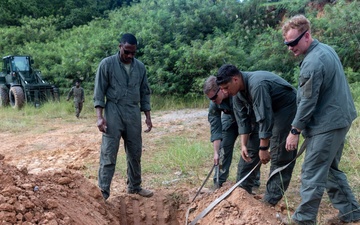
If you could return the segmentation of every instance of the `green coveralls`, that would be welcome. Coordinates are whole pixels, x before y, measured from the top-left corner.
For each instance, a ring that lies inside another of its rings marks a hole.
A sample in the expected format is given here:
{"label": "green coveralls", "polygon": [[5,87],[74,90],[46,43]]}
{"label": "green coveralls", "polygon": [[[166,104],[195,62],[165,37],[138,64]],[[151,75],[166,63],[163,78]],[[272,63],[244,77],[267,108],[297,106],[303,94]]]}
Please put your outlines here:
{"label": "green coveralls", "polygon": [[83,103],[85,99],[84,98],[84,91],[82,87],[77,88],[79,87],[73,86],[75,87],[72,87],[68,94],[67,99],[71,99],[70,98],[73,94],[74,98],[74,105],[76,113],[76,117],[80,117],[79,116],[81,112],[83,107]]}
{"label": "green coveralls", "polygon": [[131,64],[130,74],[127,73],[119,58],[119,53],[101,60],[96,75],[95,81],[94,98],[94,106],[105,108],[104,114],[107,124],[107,131],[102,136],[102,140],[100,158],[100,165],[98,173],[98,184],[101,189],[108,194],[110,194],[110,185],[114,174],[120,139],[122,137],[124,141],[124,145],[127,158],[127,180],[128,190],[134,192],[141,190],[141,169],[142,141],[141,111],[150,111],[150,90],[146,74],[145,64],[134,58]]}
{"label": "green coveralls", "polygon": [[350,90],[340,61],[335,51],[329,46],[321,43],[315,39],[310,46],[300,66],[299,87],[297,96],[298,110],[292,125],[297,128],[301,129],[304,136],[308,141],[306,153],[302,168],[300,195],[302,200],[295,212],[292,218],[300,224],[316,224],[317,215],[320,204],[325,188],[334,207],[339,210],[339,216],[340,220],[347,222],[355,221],[360,219],[360,214],[359,205],[354,196],[349,185],[345,174],[339,170],[338,166],[341,159],[346,134],[350,127],[352,122],[356,117],[356,111]]}
{"label": "green coveralls", "polygon": [[[221,186],[227,179],[229,175],[229,171],[233,155],[233,150],[236,139],[238,135],[238,129],[233,110],[233,103],[232,96],[223,100],[221,104],[216,104],[212,101],[210,101],[209,109],[208,118],[211,128],[211,136],[210,138],[211,142],[217,140],[221,140],[220,148],[219,157],[222,161],[218,163],[221,165],[221,169],[219,171],[219,185]],[[214,183],[216,183],[216,175],[218,168],[216,166],[214,178]]]}
{"label": "green coveralls", "polygon": [[[237,181],[241,180],[244,176],[250,172],[260,160],[259,155],[259,146],[261,138],[270,138],[270,153],[271,159],[270,174],[276,169],[285,165],[292,161],[296,156],[297,151],[289,152],[285,149],[286,139],[291,128],[291,124],[296,112],[296,90],[286,81],[277,75],[266,71],[256,71],[254,72],[242,72],[245,90],[237,93],[234,97],[234,110],[239,129],[239,134],[250,134],[247,146],[249,155],[253,161],[247,162],[241,158],[238,165]],[[267,182],[264,200],[274,206],[282,197],[290,182],[295,161],[285,169],[275,175]],[[251,175],[239,185],[251,194],[254,181],[260,167],[258,167]]]}

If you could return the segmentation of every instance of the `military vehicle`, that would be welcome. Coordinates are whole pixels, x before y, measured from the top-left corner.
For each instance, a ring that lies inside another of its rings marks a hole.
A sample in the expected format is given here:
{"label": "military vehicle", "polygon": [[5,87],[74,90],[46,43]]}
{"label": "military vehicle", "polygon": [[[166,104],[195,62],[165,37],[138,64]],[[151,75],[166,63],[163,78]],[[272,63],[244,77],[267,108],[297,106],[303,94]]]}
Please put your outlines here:
{"label": "military vehicle", "polygon": [[59,100],[58,88],[45,81],[41,77],[41,72],[32,68],[34,60],[29,56],[16,56],[11,55],[3,57],[3,65],[2,70],[0,73],[0,107],[5,107],[9,105],[14,108],[21,109],[24,105],[30,103],[37,107],[39,107],[43,102],[51,100]]}

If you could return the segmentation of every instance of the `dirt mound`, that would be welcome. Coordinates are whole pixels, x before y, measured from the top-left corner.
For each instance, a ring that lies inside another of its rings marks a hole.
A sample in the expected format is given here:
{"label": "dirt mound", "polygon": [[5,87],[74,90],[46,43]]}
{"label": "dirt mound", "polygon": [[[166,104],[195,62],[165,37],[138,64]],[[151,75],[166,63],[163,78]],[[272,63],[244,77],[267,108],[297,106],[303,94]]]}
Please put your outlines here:
{"label": "dirt mound", "polygon": [[68,170],[52,173],[46,173],[38,175],[34,175],[28,174],[26,169],[20,170],[13,166],[7,165],[0,161],[1,172],[0,173],[0,218],[1,224],[109,224],[116,220],[110,211],[108,212],[107,207],[103,201],[101,194],[94,185],[89,184],[80,174],[73,173]]}
{"label": "dirt mound", "polygon": [[[185,223],[185,213],[189,204],[191,195],[195,194],[195,190],[190,193],[187,189],[165,190],[157,190],[152,198],[145,198],[135,195],[121,194],[104,201],[98,188],[80,174],[67,169],[62,171],[48,172],[37,174],[28,174],[27,169],[19,169],[0,161],[0,218],[1,224],[70,224],[99,225],[112,224],[129,225],[136,224],[176,225]],[[275,209],[267,207],[246,192],[241,189],[237,188],[202,219],[197,224],[237,224],[241,225],[264,224],[276,224]],[[229,188],[225,186],[212,193],[206,193],[197,197],[190,207],[196,209],[190,213],[189,220],[193,220],[196,216]]]}
{"label": "dirt mound", "polygon": [[[277,211],[274,207],[268,206],[258,200],[260,196],[255,196],[248,193],[243,189],[237,188],[223,200],[218,203],[206,216],[199,220],[197,224],[226,225],[253,225],[280,224],[276,217]],[[204,194],[190,205],[189,222],[194,220],[199,215],[211,204],[231,188],[230,184],[228,183],[214,192],[210,191]],[[193,211],[190,209],[196,209]]]}
{"label": "dirt mound", "polygon": [[178,206],[170,194],[162,192],[156,193],[154,197],[149,199],[143,198],[137,195],[130,195],[124,194],[113,198],[109,201],[105,202],[98,188],[83,177],[81,174],[66,170],[54,172],[47,172],[35,175],[29,174],[26,169],[20,170],[13,166],[8,165],[0,160],[0,222],[2,225],[11,224],[49,224],[53,225],[62,224],[96,225],[119,224],[129,225],[134,224],[157,224],[161,225],[168,224],[179,224],[176,217],[176,210]]}

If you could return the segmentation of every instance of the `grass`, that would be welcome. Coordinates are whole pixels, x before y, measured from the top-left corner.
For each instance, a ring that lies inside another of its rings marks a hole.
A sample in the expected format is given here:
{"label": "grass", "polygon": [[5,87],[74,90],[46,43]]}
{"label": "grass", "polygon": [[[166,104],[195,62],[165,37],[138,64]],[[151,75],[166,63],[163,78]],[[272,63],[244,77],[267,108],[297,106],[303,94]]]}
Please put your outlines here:
{"label": "grass", "polygon": [[[212,158],[209,158],[209,149],[212,149],[211,143],[189,137],[167,136],[164,134],[159,140],[155,142],[155,152],[148,154],[143,154],[142,161],[142,172],[147,178],[147,180],[151,179],[151,185],[154,187],[160,187],[163,185],[169,185],[181,183],[194,183],[193,180],[200,182],[202,180],[202,176],[206,176],[208,172],[207,169],[212,167]],[[122,143],[121,142],[120,152],[117,159],[116,173],[123,177],[126,177],[126,157],[124,152]]]}
{"label": "grass", "polygon": [[203,108],[208,107],[209,101],[208,103],[208,99],[205,96],[189,97],[182,98],[174,96],[159,96],[155,95],[151,97],[151,102],[152,108],[154,111],[165,110],[174,110],[188,108]]}

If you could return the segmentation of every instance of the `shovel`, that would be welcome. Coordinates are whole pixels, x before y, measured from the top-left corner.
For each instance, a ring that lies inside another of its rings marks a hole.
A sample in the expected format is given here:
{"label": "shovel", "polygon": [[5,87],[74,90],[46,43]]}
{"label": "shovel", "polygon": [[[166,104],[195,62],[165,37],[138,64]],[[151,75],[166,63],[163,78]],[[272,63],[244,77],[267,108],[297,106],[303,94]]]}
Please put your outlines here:
{"label": "shovel", "polygon": [[216,166],[217,165],[213,165],[211,169],[203,183],[198,191],[191,202],[193,202],[200,192],[205,184],[212,173],[212,172]]}
{"label": "shovel", "polygon": [[216,189],[220,188],[219,179],[219,173],[220,167],[221,166],[217,165],[215,167],[215,174],[216,172],[215,176],[215,180],[214,187]]}

